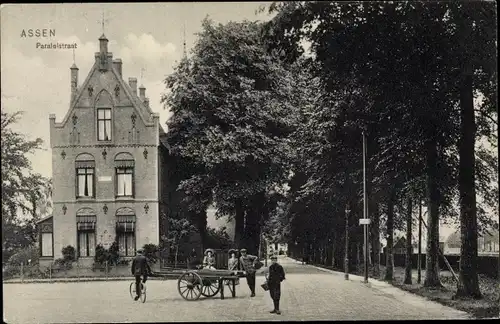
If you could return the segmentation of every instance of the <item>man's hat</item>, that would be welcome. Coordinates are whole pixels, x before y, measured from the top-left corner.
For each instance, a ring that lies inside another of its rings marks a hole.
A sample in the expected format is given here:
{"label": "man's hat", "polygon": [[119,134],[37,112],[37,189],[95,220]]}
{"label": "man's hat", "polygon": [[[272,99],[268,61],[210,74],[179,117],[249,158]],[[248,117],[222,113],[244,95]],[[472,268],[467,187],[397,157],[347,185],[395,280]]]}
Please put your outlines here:
{"label": "man's hat", "polygon": [[272,255],[270,259],[273,260],[277,260],[277,256],[276,255]]}
{"label": "man's hat", "polygon": [[244,248],[240,249],[240,252],[246,252],[248,251]]}
{"label": "man's hat", "polygon": [[228,252],[229,256],[230,255],[233,253],[237,254],[238,251],[235,249],[230,249]]}
{"label": "man's hat", "polygon": [[139,254],[144,254],[144,250],[142,249],[138,249],[137,252]]}
{"label": "man's hat", "polygon": [[207,252],[212,252],[212,253],[214,256],[215,252],[213,249],[209,248],[205,250],[204,254],[206,255],[209,253]]}

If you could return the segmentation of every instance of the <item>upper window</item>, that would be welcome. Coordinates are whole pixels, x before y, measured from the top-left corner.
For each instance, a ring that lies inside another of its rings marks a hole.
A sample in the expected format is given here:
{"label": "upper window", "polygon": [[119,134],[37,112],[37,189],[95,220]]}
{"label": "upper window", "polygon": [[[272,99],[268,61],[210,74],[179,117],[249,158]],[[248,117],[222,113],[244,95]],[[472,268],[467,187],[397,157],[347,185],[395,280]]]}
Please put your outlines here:
{"label": "upper window", "polygon": [[97,120],[98,140],[101,141],[111,141],[111,127],[112,123],[111,114],[111,108],[98,108],[97,111]]}
{"label": "upper window", "polygon": [[76,198],[95,198],[95,162],[93,156],[89,154],[84,153],[77,156],[75,163],[76,171]]}
{"label": "upper window", "polygon": [[116,197],[134,197],[134,160],[133,156],[129,153],[120,153],[115,156],[116,179]]}

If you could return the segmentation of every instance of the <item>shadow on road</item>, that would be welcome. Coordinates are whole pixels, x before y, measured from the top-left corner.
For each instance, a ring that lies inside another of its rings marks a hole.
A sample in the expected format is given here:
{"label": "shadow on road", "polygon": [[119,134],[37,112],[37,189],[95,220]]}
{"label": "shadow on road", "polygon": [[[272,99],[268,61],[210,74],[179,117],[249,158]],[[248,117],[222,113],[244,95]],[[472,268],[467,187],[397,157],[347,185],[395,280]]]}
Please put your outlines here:
{"label": "shadow on road", "polygon": [[[220,297],[215,297],[209,298],[205,297],[201,297],[197,300],[186,300],[179,296],[180,297],[168,298],[155,298],[149,299],[145,302],[147,303],[156,304],[161,304],[170,302],[174,302],[183,301],[187,303],[195,303],[207,301],[212,300],[221,300]],[[226,296],[224,300],[235,300],[244,299],[248,298],[248,296],[244,296],[228,297]],[[136,301],[131,301],[134,302]]]}

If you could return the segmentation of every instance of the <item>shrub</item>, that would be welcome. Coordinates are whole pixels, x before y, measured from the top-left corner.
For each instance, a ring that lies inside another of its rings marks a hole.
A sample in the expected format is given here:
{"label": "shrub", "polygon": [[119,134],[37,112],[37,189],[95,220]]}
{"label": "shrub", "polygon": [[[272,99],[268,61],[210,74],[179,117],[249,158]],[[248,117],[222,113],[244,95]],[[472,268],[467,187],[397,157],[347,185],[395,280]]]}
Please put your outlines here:
{"label": "shrub", "polygon": [[124,259],[122,259],[118,261],[117,265],[119,265],[126,266],[130,264],[130,260]]}
{"label": "shrub", "polygon": [[153,244],[145,244],[143,247],[144,253],[149,263],[155,263],[158,261],[159,257],[159,248],[157,245]]}
{"label": "shrub", "polygon": [[21,271],[20,270],[20,266],[18,265],[11,264],[7,264],[3,270],[3,279],[10,279],[20,275]]}
{"label": "shrub", "polygon": [[118,243],[114,241],[111,246],[107,249],[102,246],[102,244],[98,244],[96,247],[96,251],[94,259],[94,263],[96,264],[103,265],[107,261],[109,265],[114,265],[118,264],[120,259]]}
{"label": "shrub", "polygon": [[62,252],[63,258],[66,262],[72,262],[76,261],[76,251],[74,247],[70,245],[69,245],[65,247],[64,247],[61,252]]}
{"label": "shrub", "polygon": [[118,263],[120,259],[118,242],[116,241],[114,241],[111,245],[108,250],[108,263],[115,265],[118,264]]}
{"label": "shrub", "polygon": [[104,264],[104,263],[107,259],[107,253],[106,249],[101,245],[103,244],[98,244],[96,247],[94,259],[94,262],[97,264]]}
{"label": "shrub", "polygon": [[63,256],[62,258],[59,258],[54,261],[54,265],[59,268],[63,270],[68,270],[72,268],[72,263],[77,260],[76,259],[76,251],[74,247],[70,245],[67,246],[63,248],[62,248],[61,252]]}
{"label": "shrub", "polygon": [[39,249],[36,247],[28,247],[20,250],[14,254],[10,257],[7,263],[9,265],[19,265],[22,263],[27,266],[29,260],[31,260],[30,264],[38,264],[39,256]]}
{"label": "shrub", "polygon": [[62,270],[68,270],[72,268],[72,262],[66,259],[62,258],[59,258],[54,261],[54,266]]}

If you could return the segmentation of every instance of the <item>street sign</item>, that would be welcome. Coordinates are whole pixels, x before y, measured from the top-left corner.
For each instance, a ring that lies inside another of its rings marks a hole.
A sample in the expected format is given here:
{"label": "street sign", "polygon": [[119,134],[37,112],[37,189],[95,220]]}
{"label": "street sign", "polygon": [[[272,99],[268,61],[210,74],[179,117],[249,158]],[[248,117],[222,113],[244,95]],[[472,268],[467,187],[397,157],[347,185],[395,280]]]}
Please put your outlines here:
{"label": "street sign", "polygon": [[371,221],[369,218],[362,218],[360,219],[359,220],[359,224],[362,225],[369,225]]}

